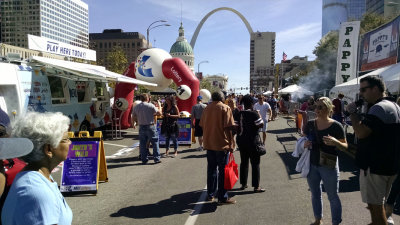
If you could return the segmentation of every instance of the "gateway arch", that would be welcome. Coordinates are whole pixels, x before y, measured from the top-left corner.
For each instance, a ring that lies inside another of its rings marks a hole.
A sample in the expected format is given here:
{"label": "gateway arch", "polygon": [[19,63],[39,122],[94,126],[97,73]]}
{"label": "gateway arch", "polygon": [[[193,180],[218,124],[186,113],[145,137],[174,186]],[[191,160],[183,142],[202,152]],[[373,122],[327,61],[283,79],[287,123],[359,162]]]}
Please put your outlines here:
{"label": "gateway arch", "polygon": [[230,11],[234,13],[239,16],[246,26],[246,27],[248,30],[250,36],[253,32],[253,31],[250,25],[247,20],[241,13],[236,10],[232,8],[226,7],[222,7],[215,9],[210,12],[201,20],[194,33],[190,42],[190,44],[192,47],[193,50],[197,39],[197,37],[203,25],[208,18],[213,14],[219,11],[224,10]]}

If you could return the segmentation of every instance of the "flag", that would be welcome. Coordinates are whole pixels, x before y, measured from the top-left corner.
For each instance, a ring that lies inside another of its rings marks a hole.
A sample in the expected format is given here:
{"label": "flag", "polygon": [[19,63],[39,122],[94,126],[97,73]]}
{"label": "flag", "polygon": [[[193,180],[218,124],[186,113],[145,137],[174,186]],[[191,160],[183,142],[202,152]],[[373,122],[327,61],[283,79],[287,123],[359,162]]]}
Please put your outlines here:
{"label": "flag", "polygon": [[284,51],[283,53],[283,61],[286,61],[287,57],[287,55]]}

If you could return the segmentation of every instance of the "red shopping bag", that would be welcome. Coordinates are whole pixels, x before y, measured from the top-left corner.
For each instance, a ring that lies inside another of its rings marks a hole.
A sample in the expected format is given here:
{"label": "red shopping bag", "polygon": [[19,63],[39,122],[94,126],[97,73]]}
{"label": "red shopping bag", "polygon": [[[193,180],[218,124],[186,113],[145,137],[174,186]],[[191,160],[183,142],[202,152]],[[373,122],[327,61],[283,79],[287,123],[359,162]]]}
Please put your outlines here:
{"label": "red shopping bag", "polygon": [[230,152],[229,160],[228,164],[225,166],[224,177],[224,189],[229,190],[231,190],[234,186],[238,179],[238,166],[235,161],[234,159],[234,155],[231,153]]}

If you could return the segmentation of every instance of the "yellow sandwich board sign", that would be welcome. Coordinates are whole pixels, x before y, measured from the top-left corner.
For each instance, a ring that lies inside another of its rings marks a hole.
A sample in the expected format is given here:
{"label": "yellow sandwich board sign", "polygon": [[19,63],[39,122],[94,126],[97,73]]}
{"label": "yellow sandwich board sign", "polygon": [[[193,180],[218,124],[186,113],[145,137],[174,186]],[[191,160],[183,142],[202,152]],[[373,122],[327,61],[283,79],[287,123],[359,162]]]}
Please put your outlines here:
{"label": "yellow sandwich board sign", "polygon": [[66,194],[96,194],[98,189],[98,181],[108,182],[108,175],[105,157],[104,144],[102,138],[102,134],[100,131],[96,131],[93,137],[89,137],[89,132],[85,131],[86,132],[80,132],[78,137],[76,139],[72,131],[68,134],[72,142],[68,154],[67,158],[64,162],[61,181],[60,191]]}

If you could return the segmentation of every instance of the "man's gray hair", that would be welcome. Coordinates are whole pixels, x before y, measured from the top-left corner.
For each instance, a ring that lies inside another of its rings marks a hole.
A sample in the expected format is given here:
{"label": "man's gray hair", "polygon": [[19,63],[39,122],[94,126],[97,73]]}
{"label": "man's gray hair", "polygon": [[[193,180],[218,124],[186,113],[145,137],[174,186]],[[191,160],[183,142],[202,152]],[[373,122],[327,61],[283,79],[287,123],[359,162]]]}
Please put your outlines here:
{"label": "man's gray hair", "polygon": [[25,162],[29,163],[39,161],[45,157],[43,150],[46,144],[48,144],[55,149],[59,144],[65,132],[67,132],[69,127],[70,119],[66,116],[59,112],[49,112],[43,113],[33,112],[29,112],[24,115],[21,115],[14,123],[11,137],[29,138],[32,142],[34,147],[31,153],[25,156],[21,157]]}
{"label": "man's gray hair", "polygon": [[217,92],[213,92],[211,97],[212,99],[212,101],[223,101],[224,99],[224,94],[220,91],[215,91]]}

